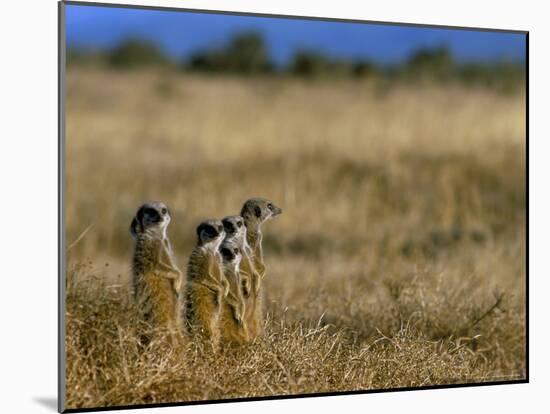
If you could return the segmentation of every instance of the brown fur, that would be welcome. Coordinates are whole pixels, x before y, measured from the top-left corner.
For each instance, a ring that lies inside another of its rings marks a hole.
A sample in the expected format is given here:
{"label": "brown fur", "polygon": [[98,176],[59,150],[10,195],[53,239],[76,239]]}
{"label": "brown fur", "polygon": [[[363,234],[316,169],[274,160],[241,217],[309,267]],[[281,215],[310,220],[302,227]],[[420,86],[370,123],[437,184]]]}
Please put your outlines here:
{"label": "brown fur", "polygon": [[[234,344],[242,344],[248,342],[250,338],[249,330],[244,318],[246,309],[244,298],[240,298],[233,300],[235,301],[224,300],[223,303],[220,321],[220,329],[222,341],[225,343]],[[240,289],[236,289],[235,292],[240,292]]]}
{"label": "brown fur", "polygon": [[[255,260],[251,260],[247,254],[242,260],[240,273],[241,277],[242,292],[245,302],[245,315],[244,320],[248,330],[249,335],[249,339],[255,338],[263,333],[263,311],[263,299],[261,289],[261,285],[262,279],[265,273],[261,273],[256,270]],[[265,267],[261,266],[265,271]]]}
{"label": "brown fur", "polygon": [[230,259],[222,255],[223,259],[223,263],[224,275],[229,285],[228,294],[223,301],[220,328],[223,341],[230,344],[241,344],[249,341],[249,336],[248,327],[245,322],[246,308],[246,303],[243,294],[240,270],[239,267],[242,262],[242,254],[237,242],[231,239],[226,239],[222,245],[222,248],[233,250],[233,255]]}
{"label": "brown fur", "polygon": [[182,281],[182,275],[177,268],[171,268],[165,264],[166,257],[170,256],[169,251],[163,241],[142,232],[142,234],[137,235],[133,263],[133,284],[135,298],[144,320],[153,326],[165,328],[176,338],[180,336],[182,326],[179,311],[179,291]]}
{"label": "brown fur", "polygon": [[211,341],[214,349],[218,346],[220,334],[219,324],[222,305],[222,301],[228,291],[228,286],[223,274],[220,255],[201,246],[196,246],[190,256],[187,273],[188,277],[185,295],[185,301],[184,314],[188,329],[190,333]]}

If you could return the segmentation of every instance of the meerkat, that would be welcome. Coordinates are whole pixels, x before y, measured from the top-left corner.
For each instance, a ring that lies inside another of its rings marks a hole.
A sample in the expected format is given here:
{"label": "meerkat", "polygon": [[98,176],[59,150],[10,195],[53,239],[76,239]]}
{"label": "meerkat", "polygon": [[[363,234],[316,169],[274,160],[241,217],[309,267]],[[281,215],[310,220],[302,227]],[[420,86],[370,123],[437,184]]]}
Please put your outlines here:
{"label": "meerkat", "polygon": [[225,235],[222,223],[218,220],[206,220],[197,227],[197,243],[190,256],[187,269],[187,283],[185,295],[184,318],[191,334],[196,334],[206,339],[210,339],[214,350],[216,350],[218,345],[220,332],[219,328],[222,300],[228,295],[229,285],[224,275],[222,267],[222,260],[219,249]]}
{"label": "meerkat", "polygon": [[145,321],[159,327],[165,328],[176,335],[181,329],[181,318],[179,312],[179,296],[183,281],[183,275],[175,263],[172,249],[167,234],[167,228],[171,220],[171,215],[167,206],[161,202],[149,202],[142,205],[138,210],[130,225],[130,233],[135,241],[135,245],[132,263],[132,283],[135,299]]}
{"label": "meerkat", "polygon": [[229,290],[227,295],[223,302],[220,326],[221,336],[224,342],[231,343],[244,343],[248,341],[248,332],[246,324],[244,323],[245,309],[245,302],[241,287],[240,266],[243,257],[242,252],[237,241],[226,237],[219,249],[222,259],[224,274],[229,285]]}
{"label": "meerkat", "polygon": [[240,265],[240,274],[242,282],[242,287],[244,295],[248,297],[251,288],[258,292],[260,276],[253,263],[253,252],[247,240],[247,230],[242,216],[226,216],[222,221],[226,235],[226,240],[234,240],[241,251],[242,257]]}
{"label": "meerkat", "polygon": [[248,328],[250,337],[254,338],[262,333],[262,323],[263,317],[261,284],[262,280],[265,276],[266,269],[263,257],[262,240],[262,234],[261,227],[263,223],[281,214],[283,210],[269,200],[261,198],[251,198],[245,202],[241,210],[241,214],[246,228],[246,240],[250,248],[252,254],[252,258],[251,262],[253,266],[251,289],[248,292],[243,284],[243,289],[246,301],[245,322]]}

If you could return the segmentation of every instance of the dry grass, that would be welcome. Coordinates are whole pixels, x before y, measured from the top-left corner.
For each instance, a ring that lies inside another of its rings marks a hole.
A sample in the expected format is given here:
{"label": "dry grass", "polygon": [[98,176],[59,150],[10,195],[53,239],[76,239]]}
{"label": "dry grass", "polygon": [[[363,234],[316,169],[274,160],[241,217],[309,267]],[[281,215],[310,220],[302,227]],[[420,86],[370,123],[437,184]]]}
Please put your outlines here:
{"label": "dry grass", "polygon": [[[67,404],[68,408],[117,405],[489,381],[525,378],[525,172],[524,95],[499,95],[488,90],[413,86],[388,89],[366,82],[312,83],[280,79],[206,78],[148,72],[127,73],[68,70],[67,173],[67,236],[69,244],[92,226],[68,253],[67,338]],[[142,350],[135,332],[139,326],[128,291],[129,258],[132,246],[127,227],[138,205],[149,198],[166,200],[174,215],[170,235],[183,269],[194,240],[194,228],[199,219],[234,214],[249,196],[267,196],[283,207],[284,215],[266,226],[266,336],[249,346],[213,355],[191,341],[185,349],[171,349],[161,337]]]}

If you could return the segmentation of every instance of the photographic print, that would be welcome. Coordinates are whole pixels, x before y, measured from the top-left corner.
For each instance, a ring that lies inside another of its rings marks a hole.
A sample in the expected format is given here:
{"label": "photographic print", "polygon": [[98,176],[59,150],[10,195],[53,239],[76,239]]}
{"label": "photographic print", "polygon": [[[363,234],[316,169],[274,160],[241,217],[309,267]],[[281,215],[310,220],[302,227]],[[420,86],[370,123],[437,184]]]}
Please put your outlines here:
{"label": "photographic print", "polygon": [[527,269],[526,100],[527,32],[231,13],[69,2],[60,3],[61,222],[60,275],[60,410],[123,408],[204,402],[487,384],[527,381]]}

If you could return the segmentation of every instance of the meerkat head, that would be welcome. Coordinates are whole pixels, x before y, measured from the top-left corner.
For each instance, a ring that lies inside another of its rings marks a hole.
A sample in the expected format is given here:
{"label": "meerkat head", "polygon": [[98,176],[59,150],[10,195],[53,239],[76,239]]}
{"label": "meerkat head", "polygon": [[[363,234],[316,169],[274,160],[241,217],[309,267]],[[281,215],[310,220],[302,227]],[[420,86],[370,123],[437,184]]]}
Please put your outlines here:
{"label": "meerkat head", "polygon": [[269,200],[262,198],[251,198],[245,202],[241,210],[241,214],[248,229],[258,229],[262,223],[279,215],[282,213],[282,209]]}
{"label": "meerkat head", "polygon": [[236,239],[240,244],[246,240],[246,228],[243,217],[235,215],[236,216],[231,216],[225,217],[222,221],[226,235],[226,238]]}
{"label": "meerkat head", "polygon": [[223,262],[224,266],[232,270],[235,274],[239,274],[239,268],[242,257],[242,253],[238,245],[235,241],[230,239],[225,239],[222,243],[219,249]]}
{"label": "meerkat head", "polygon": [[133,238],[136,239],[138,235],[145,232],[152,235],[157,235],[166,238],[166,230],[171,220],[171,215],[169,210],[165,203],[157,201],[152,202],[148,202],[142,205],[138,210],[130,225],[130,232]]}
{"label": "meerkat head", "polygon": [[196,230],[198,238],[198,245],[202,247],[210,248],[214,251],[217,251],[221,243],[225,237],[225,233],[223,225],[220,220],[205,220],[199,224]]}

